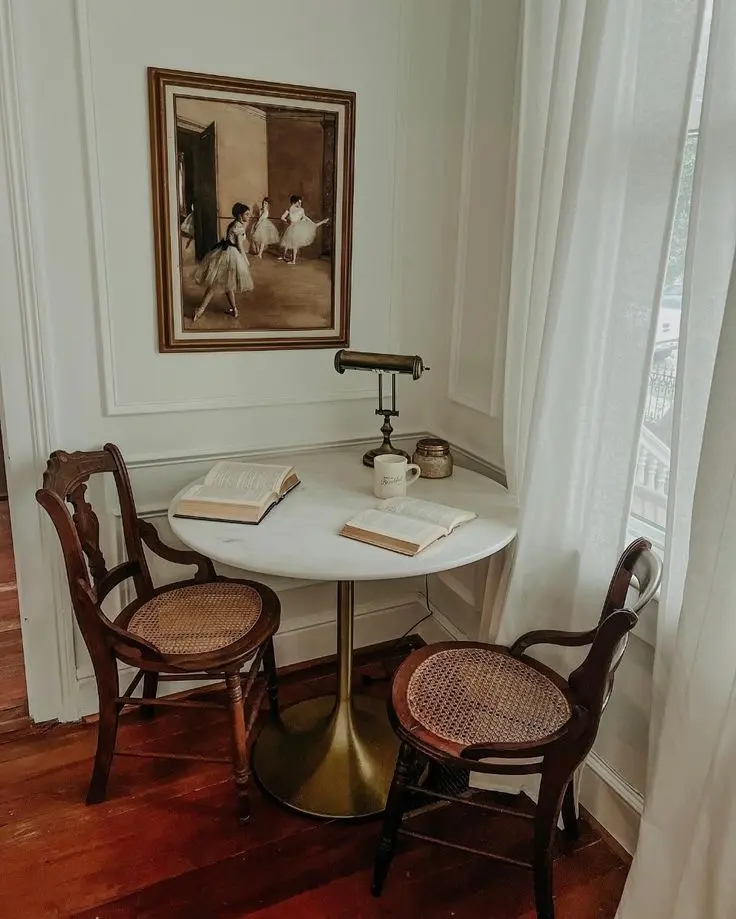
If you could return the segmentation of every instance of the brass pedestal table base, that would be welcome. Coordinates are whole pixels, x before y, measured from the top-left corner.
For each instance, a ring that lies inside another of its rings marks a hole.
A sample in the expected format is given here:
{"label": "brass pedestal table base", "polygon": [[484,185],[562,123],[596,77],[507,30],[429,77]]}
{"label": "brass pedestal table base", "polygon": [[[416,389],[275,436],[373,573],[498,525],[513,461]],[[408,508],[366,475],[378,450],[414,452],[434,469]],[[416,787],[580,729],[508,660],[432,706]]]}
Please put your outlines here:
{"label": "brass pedestal table base", "polygon": [[287,806],[310,815],[333,818],[354,818],[378,813],[383,810],[394,769],[399,743],[388,721],[385,701],[365,696],[353,696],[351,689],[353,643],[353,581],[338,582],[338,690],[336,696],[324,696],[307,700],[284,709],[279,720],[266,723],[254,744],[253,767],[257,778],[266,791]]}

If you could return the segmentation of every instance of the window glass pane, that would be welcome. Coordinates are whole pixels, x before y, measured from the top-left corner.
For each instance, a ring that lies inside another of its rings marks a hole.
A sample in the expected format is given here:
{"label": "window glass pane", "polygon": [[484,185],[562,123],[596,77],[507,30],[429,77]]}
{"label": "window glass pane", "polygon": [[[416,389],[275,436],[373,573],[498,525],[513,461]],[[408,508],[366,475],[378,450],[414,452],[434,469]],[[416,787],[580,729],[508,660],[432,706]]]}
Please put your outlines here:
{"label": "window glass pane", "polygon": [[698,128],[702,104],[712,8],[712,2],[707,2],[690,112],[688,134],[686,139],[663,288],[658,314],[653,354],[649,375],[640,442],[638,451],[631,511],[631,530],[642,532],[661,545],[664,541],[675,391],[682,302],[683,281],[698,138]]}

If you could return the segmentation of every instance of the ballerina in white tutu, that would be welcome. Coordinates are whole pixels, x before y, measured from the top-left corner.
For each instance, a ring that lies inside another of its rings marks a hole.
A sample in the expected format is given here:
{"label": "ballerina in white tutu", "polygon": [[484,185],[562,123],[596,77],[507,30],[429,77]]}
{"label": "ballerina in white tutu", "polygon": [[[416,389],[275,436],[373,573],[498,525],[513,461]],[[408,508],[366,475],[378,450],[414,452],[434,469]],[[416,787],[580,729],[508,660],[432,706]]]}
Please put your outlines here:
{"label": "ballerina in white tutu", "polygon": [[[312,244],[316,237],[316,231],[318,227],[328,222],[329,218],[324,219],[316,223],[309,218],[304,211],[302,199],[299,195],[290,195],[290,206],[283,214],[281,219],[288,224],[279,242],[284,253],[282,257],[287,264],[295,265],[299,249]],[[289,252],[293,253],[291,259],[287,257]]]}
{"label": "ballerina in white tutu", "polygon": [[232,207],[233,221],[228,225],[225,235],[204,257],[194,276],[195,283],[205,286],[206,290],[201,302],[194,315],[193,321],[197,322],[205,312],[214,294],[220,289],[224,289],[230,307],[227,312],[234,317],[238,316],[235,293],[253,290],[254,286],[246,251],[246,225],[248,218],[249,207],[239,202]]}
{"label": "ballerina in white tutu", "polygon": [[268,246],[279,242],[279,233],[275,225],[270,218],[270,197],[264,197],[260,207],[259,215],[251,234],[251,242],[256,254],[258,258],[262,258],[263,252]]}

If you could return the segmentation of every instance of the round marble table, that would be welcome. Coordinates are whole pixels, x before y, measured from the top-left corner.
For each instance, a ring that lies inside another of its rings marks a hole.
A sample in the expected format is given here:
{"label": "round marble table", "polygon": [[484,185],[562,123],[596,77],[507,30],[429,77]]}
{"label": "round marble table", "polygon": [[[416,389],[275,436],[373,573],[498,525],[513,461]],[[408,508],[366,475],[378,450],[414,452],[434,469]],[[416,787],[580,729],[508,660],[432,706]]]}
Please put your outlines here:
{"label": "round marble table", "polygon": [[378,503],[372,493],[372,470],[362,466],[360,451],[330,449],[275,458],[271,461],[295,466],[302,483],[256,526],[178,518],[172,515],[179,495],[168,510],[171,528],[183,543],[221,563],[262,574],[337,583],[338,694],[308,700],[284,709],[280,720],[267,723],[254,744],[253,766],[260,783],[279,800],[299,811],[323,817],[359,817],[382,811],[394,767],[397,742],[386,717],[385,702],[352,691],[353,615],[353,587],[356,580],[390,579],[423,575],[452,569],[493,555],[511,542],[516,532],[517,508],[504,488],[488,478],[458,467],[451,478],[439,480],[421,479],[409,489],[408,495],[475,511],[479,516],[412,558],[341,537],[338,530],[358,511]]}

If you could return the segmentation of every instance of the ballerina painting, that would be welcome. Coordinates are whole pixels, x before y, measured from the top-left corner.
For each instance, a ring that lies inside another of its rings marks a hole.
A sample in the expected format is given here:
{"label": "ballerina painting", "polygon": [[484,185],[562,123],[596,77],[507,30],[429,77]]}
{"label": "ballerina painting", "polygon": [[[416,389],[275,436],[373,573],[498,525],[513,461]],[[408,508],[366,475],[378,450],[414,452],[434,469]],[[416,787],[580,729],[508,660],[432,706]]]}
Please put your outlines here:
{"label": "ballerina painting", "polygon": [[264,83],[233,78],[151,69],[149,75],[153,161],[154,215],[159,313],[159,346],[162,351],[340,347],[348,343],[352,227],[353,137],[353,93]]}

